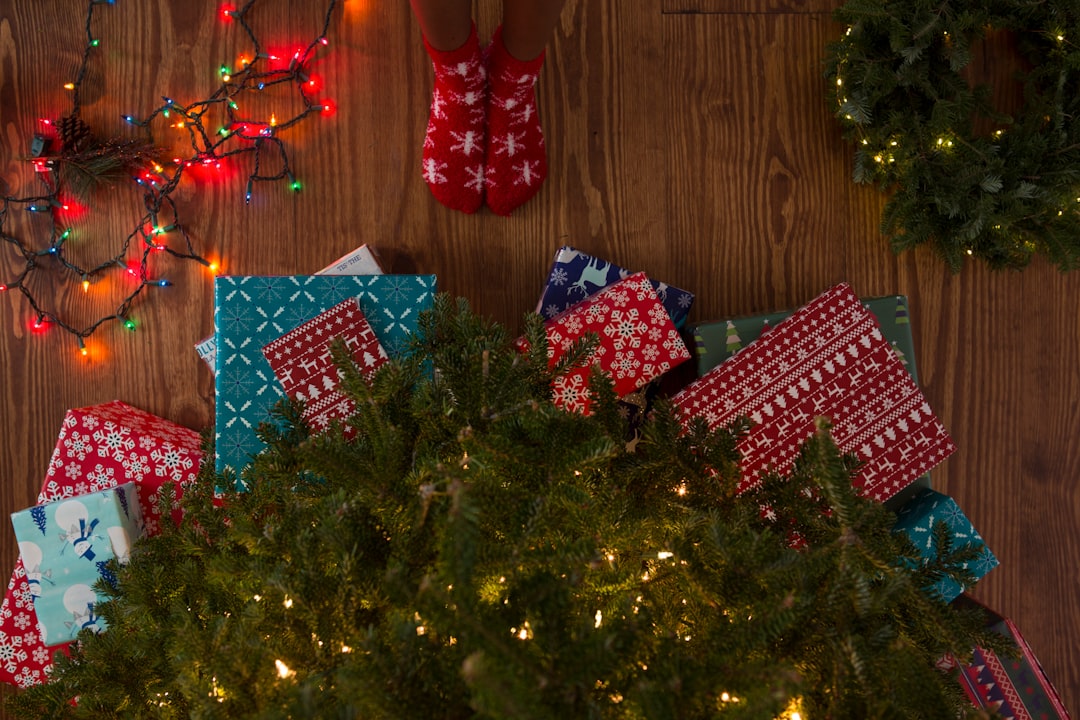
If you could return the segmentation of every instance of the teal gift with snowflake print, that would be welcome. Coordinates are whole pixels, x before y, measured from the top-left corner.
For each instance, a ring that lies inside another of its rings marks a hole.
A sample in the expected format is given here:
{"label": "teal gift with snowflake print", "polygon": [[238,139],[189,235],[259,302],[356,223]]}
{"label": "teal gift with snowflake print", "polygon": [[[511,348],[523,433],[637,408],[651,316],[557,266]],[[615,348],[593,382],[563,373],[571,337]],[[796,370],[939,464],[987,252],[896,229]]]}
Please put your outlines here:
{"label": "teal gift with snowflake print", "polygon": [[107,561],[114,558],[126,564],[135,541],[143,534],[144,524],[135,483],[129,482],[109,489],[36,506],[12,514],[11,518],[38,620],[38,629],[45,646],[54,646],[70,642],[84,629],[99,633],[105,629],[105,622],[96,614],[99,596],[95,586],[99,579],[116,583]]}
{"label": "teal gift with snowflake print", "polygon": [[392,360],[401,355],[417,325],[420,313],[433,305],[436,283],[435,275],[363,275],[349,276],[310,275],[306,276],[219,276],[215,278],[214,298],[216,343],[215,410],[215,465],[218,472],[231,469],[239,473],[264,446],[255,433],[259,424],[271,421],[270,411],[286,394],[263,353],[263,347],[292,331],[347,299],[357,298],[362,312],[380,344]]}
{"label": "teal gift with snowflake print", "polygon": [[[934,528],[938,522],[944,522],[948,529],[948,535],[953,550],[964,548],[973,548],[978,551],[975,561],[963,563],[962,567],[970,572],[976,580],[980,579],[999,564],[997,560],[971,522],[952,498],[926,487],[911,497],[898,513],[893,532],[905,532],[911,539],[922,556],[925,565],[939,557],[940,549],[937,544]],[[950,602],[967,589],[950,576],[942,576],[929,590],[946,602]]]}

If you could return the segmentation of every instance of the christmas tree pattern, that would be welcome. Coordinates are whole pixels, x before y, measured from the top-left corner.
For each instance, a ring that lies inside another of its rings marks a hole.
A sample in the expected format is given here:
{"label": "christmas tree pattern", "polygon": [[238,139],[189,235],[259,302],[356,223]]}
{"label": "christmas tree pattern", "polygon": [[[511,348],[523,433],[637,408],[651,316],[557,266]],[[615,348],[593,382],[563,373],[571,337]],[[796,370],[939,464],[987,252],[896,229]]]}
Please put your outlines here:
{"label": "christmas tree pattern", "polygon": [[897,342],[891,341],[891,346],[893,350],[905,368],[910,370],[908,360],[905,354],[902,350]]}
{"label": "christmas tree pattern", "polygon": [[36,506],[30,509],[31,516],[35,524],[44,537],[46,530],[47,521],[44,507],[40,506]]}
{"label": "christmas tree pattern", "polygon": [[897,296],[897,305],[895,319],[896,324],[909,324],[910,321],[907,308],[905,303],[905,299],[901,296]]}
{"label": "christmas tree pattern", "polygon": [[726,348],[729,355],[734,355],[742,346],[741,340],[738,334],[735,326],[731,320],[727,321],[726,341]]}
{"label": "christmas tree pattern", "polygon": [[117,488],[116,495],[117,499],[121,507],[125,517],[130,517],[128,496],[124,488]]}

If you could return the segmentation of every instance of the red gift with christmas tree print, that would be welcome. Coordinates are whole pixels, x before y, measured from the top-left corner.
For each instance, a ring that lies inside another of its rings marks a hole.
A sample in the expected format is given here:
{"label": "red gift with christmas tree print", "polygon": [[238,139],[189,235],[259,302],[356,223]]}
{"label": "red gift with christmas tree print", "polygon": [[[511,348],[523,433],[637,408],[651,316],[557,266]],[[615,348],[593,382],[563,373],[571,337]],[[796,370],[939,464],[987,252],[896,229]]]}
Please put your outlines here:
{"label": "red gift with christmas tree print", "polygon": [[815,417],[830,417],[833,437],[841,452],[854,454],[863,463],[854,481],[862,495],[884,502],[956,450],[953,443],[913,379],[882,334],[877,321],[847,284],[838,284],[821,295],[674,396],[673,403],[687,421],[696,415],[704,418],[710,427],[723,427],[739,417],[748,417],[754,425],[740,441],[742,478],[739,488],[741,492],[758,483],[763,472],[772,469],[782,474],[790,469],[803,442],[813,434]]}
{"label": "red gift with christmas tree print", "polygon": [[[263,353],[287,395],[304,402],[303,419],[316,431],[325,430],[333,420],[345,420],[355,411],[355,403],[340,392],[338,386],[341,374],[331,356],[331,342],[339,337],[365,377],[369,378],[388,358],[355,298],[349,298],[264,346]],[[346,437],[351,437],[355,432],[347,425],[342,428]]]}

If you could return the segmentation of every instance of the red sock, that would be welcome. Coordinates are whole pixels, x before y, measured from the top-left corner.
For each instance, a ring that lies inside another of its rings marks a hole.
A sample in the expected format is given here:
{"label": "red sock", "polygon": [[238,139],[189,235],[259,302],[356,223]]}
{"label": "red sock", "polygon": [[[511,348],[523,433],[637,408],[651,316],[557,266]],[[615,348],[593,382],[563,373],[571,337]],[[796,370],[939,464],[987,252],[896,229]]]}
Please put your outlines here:
{"label": "red sock", "polygon": [[451,51],[439,51],[429,45],[425,38],[424,43],[434,68],[434,82],[432,102],[423,150],[423,177],[436,199],[445,206],[467,213],[474,213],[482,205],[484,186],[484,162],[486,143],[486,74],[474,25],[469,38],[462,47]]}
{"label": "red sock", "polygon": [[544,139],[537,110],[534,86],[544,59],[544,53],[529,62],[513,58],[503,45],[501,26],[496,31],[486,54],[489,90],[488,111],[488,126],[489,140],[485,162],[486,203],[495,214],[506,215],[535,195],[547,177],[547,163]]}

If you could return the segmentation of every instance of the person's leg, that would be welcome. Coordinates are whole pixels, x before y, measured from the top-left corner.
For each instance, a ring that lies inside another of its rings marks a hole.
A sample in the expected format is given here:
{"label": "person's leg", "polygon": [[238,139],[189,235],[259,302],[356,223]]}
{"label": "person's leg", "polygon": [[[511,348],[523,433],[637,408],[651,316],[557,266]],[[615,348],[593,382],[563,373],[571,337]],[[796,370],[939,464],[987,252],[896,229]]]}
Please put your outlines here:
{"label": "person's leg", "polygon": [[543,53],[552,36],[554,28],[561,14],[565,0],[504,0],[503,7],[502,37],[505,47],[512,56],[521,61],[533,60]]}
{"label": "person's leg", "polygon": [[483,202],[487,88],[485,70],[471,13],[471,0],[409,0],[424,37],[424,45],[434,67],[434,83],[432,101],[423,149],[423,177],[437,200],[448,207],[468,213],[475,212]]}
{"label": "person's leg", "polygon": [[410,0],[410,4],[425,39],[433,48],[444,52],[458,49],[468,40],[473,24],[471,13],[472,0]]}
{"label": "person's leg", "polygon": [[535,83],[544,59],[544,50],[551,37],[565,0],[504,0],[503,21],[486,52],[490,98],[488,104],[488,124],[489,140],[485,162],[486,202],[494,213],[506,215],[535,195],[547,177],[547,162],[543,134],[536,108]]}

